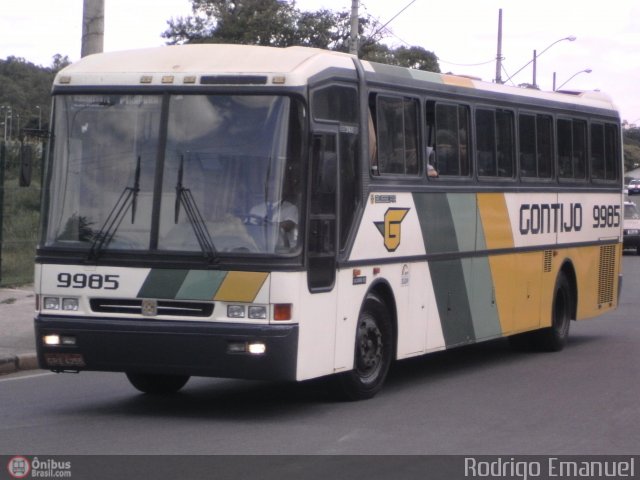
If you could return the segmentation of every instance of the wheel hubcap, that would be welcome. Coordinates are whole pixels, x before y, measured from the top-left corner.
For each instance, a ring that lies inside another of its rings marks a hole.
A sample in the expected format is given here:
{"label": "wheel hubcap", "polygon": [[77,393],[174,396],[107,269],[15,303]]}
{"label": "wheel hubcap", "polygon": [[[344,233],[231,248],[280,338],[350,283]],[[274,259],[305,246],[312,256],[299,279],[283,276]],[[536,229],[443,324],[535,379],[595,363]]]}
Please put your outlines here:
{"label": "wheel hubcap", "polygon": [[376,374],[381,364],[383,348],[382,335],[374,319],[366,317],[361,320],[358,330],[358,345],[357,368],[358,372],[363,376],[371,376]]}

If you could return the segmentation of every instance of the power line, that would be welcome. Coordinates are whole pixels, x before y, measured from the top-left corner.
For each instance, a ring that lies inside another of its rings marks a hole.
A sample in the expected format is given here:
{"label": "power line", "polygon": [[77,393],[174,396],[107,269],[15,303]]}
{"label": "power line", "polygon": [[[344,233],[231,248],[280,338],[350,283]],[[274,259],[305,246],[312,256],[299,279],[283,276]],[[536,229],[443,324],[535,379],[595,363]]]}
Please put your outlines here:
{"label": "power line", "polygon": [[478,63],[469,64],[452,62],[444,60],[438,57],[438,61],[441,63],[448,64],[456,66],[462,66],[467,67],[480,66],[495,62],[495,58],[490,59],[490,60]]}

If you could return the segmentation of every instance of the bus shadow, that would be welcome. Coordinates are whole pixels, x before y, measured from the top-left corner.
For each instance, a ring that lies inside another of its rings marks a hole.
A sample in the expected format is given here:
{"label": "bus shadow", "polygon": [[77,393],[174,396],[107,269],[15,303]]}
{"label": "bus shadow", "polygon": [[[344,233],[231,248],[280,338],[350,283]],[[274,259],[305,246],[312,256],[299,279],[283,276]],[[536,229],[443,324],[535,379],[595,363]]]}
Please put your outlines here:
{"label": "bus shadow", "polygon": [[[135,417],[166,417],[237,421],[255,421],[295,417],[299,412],[312,413],[314,409],[324,411],[328,407],[357,408],[357,403],[344,401],[337,395],[329,378],[324,378],[294,383],[198,378],[194,378],[178,393],[171,395],[147,395],[139,393],[127,384],[123,396],[79,408],[85,412],[101,415],[123,415]],[[530,362],[535,355],[549,355],[541,352],[521,352],[513,350],[505,338],[434,353],[393,363],[381,395],[393,395],[412,389],[424,388],[424,384],[433,384],[435,389],[439,381],[473,376],[475,372],[506,366],[513,366],[515,362]],[[572,335],[567,350],[578,348],[597,340],[596,336],[583,335]]]}
{"label": "bus shadow", "polygon": [[[397,391],[411,388],[411,385],[428,382],[436,382],[443,378],[452,379],[459,377],[468,377],[478,371],[483,371],[501,367],[513,366],[519,363],[526,364],[541,355],[553,355],[553,353],[539,351],[532,349],[514,349],[506,338],[502,338],[429,354],[396,362],[392,366],[385,388],[389,391]],[[564,353],[580,348],[602,338],[596,335],[580,334],[571,334]]]}

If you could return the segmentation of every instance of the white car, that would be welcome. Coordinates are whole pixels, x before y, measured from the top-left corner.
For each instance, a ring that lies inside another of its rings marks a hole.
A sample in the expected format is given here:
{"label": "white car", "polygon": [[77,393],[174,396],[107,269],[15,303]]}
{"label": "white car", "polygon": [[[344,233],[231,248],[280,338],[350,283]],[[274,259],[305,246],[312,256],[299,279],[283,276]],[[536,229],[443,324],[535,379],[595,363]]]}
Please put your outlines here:
{"label": "white car", "polygon": [[640,255],[640,213],[634,202],[624,201],[624,208],[623,233],[623,249],[632,248]]}

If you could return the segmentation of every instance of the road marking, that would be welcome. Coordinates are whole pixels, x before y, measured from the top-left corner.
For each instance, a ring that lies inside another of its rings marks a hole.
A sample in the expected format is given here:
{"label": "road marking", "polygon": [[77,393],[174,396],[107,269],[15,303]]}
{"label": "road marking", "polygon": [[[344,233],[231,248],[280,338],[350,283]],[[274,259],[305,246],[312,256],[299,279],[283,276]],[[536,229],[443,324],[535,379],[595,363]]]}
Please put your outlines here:
{"label": "road marking", "polygon": [[5,382],[18,380],[35,378],[44,376],[55,375],[55,373],[53,372],[44,372],[46,373],[30,374],[24,375],[16,374],[10,378],[0,378],[0,383]]}

